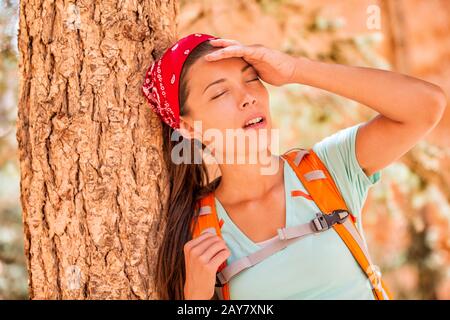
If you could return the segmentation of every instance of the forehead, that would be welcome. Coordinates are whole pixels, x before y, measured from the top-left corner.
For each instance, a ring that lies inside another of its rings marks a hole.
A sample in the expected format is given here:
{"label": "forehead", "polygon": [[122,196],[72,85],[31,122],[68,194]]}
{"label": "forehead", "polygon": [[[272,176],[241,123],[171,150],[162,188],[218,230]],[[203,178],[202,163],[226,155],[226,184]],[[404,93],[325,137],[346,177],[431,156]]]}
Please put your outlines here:
{"label": "forehead", "polygon": [[215,61],[206,61],[202,57],[195,62],[191,67],[188,73],[188,78],[191,85],[190,87],[194,90],[196,89],[197,93],[201,93],[205,87],[211,82],[217,80],[221,78],[228,78],[234,75],[240,75],[242,68],[248,64],[248,63],[241,58],[237,57],[223,59]]}
{"label": "forehead", "polygon": [[238,57],[234,57],[221,59],[216,61],[206,61],[203,55],[203,57],[197,60],[193,65],[191,69],[215,70],[219,70],[227,68],[241,68],[247,64],[242,58]]}

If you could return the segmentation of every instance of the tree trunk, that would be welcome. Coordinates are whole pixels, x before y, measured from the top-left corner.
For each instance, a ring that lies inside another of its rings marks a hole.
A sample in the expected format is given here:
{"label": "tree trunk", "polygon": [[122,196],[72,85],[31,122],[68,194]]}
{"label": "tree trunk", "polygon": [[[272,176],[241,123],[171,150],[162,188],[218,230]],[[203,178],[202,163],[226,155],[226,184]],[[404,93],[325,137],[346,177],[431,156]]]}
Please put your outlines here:
{"label": "tree trunk", "polygon": [[160,216],[166,210],[167,188],[167,173],[161,155],[162,145],[160,120],[151,111],[140,89],[146,71],[156,56],[172,43],[176,35],[177,1],[78,1],[74,4],[64,1],[21,0],[18,44],[20,55],[20,80],[17,131],[21,172],[21,197],[30,299],[149,299],[156,298],[152,277],[160,234]]}

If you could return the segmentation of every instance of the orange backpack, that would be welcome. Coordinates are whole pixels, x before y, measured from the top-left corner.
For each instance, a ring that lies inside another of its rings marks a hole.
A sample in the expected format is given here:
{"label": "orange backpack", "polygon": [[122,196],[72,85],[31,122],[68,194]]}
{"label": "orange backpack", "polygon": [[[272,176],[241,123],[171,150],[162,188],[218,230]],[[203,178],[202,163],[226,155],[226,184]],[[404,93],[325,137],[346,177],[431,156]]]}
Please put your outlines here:
{"label": "orange backpack", "polygon": [[[293,169],[312,199],[322,212],[311,223],[297,226],[278,229],[279,237],[276,242],[234,262],[228,265],[226,259],[218,269],[216,287],[220,287],[219,297],[224,300],[230,300],[229,281],[236,274],[250,267],[306,235],[318,232],[322,232],[332,228],[337,232],[348,248],[357,262],[369,279],[372,286],[372,291],[376,300],[390,300],[391,297],[375,265],[373,265],[363,240],[355,225],[356,219],[347,208],[346,204],[327,169],[312,148],[308,150],[295,148],[281,155]],[[221,228],[224,220],[218,220],[215,204],[215,196],[212,192],[198,201],[196,214],[192,222],[191,228],[194,239],[204,232],[211,232],[221,237]]]}

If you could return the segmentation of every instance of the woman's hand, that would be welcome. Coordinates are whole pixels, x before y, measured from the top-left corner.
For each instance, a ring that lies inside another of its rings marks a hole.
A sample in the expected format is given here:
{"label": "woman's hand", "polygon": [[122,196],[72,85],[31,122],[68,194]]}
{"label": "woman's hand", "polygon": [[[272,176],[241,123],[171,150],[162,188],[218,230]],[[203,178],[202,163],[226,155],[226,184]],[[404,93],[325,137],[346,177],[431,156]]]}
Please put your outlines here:
{"label": "woman's hand", "polygon": [[256,44],[247,46],[242,44],[235,40],[225,39],[215,39],[209,40],[212,46],[223,47],[223,48],[206,55],[205,58],[208,61],[216,61],[223,58],[240,57],[253,66],[262,80],[272,85],[277,86],[295,82],[294,77],[296,70],[296,58],[280,51],[267,48],[262,45]]}
{"label": "woman's hand", "polygon": [[211,299],[214,295],[217,271],[220,265],[230,256],[230,252],[226,246],[224,241],[218,236],[209,232],[205,232],[196,238],[189,241],[185,244],[184,249],[186,273],[186,280],[184,288],[185,300],[198,300]]}

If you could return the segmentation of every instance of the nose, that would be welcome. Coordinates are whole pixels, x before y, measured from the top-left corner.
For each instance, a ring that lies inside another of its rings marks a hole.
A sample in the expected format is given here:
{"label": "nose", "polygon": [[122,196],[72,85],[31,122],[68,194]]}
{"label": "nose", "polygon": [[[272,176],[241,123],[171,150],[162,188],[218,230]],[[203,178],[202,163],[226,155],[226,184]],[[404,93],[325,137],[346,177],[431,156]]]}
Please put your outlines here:
{"label": "nose", "polygon": [[244,98],[244,100],[239,105],[241,110],[245,109],[246,108],[251,104],[253,105],[256,104],[256,100],[255,96],[251,94],[248,92],[246,92]]}

